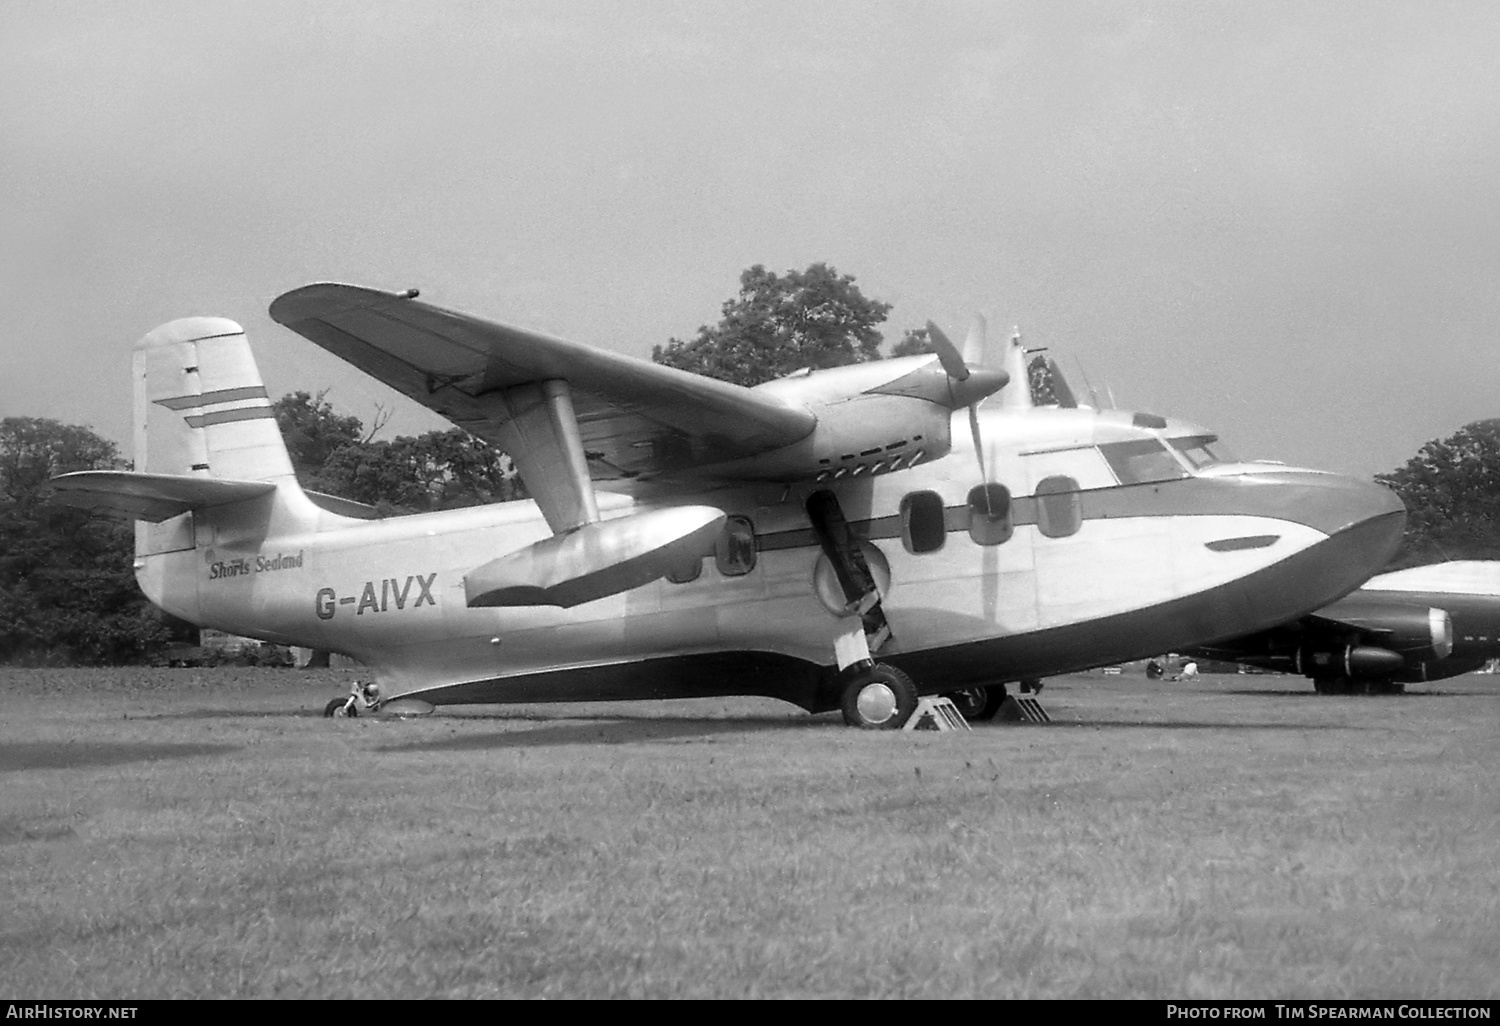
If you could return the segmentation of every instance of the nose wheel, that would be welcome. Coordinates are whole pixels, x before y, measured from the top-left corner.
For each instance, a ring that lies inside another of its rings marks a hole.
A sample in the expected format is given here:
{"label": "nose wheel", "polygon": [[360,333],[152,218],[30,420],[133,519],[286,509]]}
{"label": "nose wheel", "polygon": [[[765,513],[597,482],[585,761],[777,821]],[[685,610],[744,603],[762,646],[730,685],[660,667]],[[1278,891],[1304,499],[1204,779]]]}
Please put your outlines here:
{"label": "nose wheel", "polygon": [[841,705],[844,718],[848,725],[868,729],[882,729],[893,730],[901,728],[915,711],[919,697],[914,683],[904,672],[889,664],[875,663],[855,675],[844,688]]}

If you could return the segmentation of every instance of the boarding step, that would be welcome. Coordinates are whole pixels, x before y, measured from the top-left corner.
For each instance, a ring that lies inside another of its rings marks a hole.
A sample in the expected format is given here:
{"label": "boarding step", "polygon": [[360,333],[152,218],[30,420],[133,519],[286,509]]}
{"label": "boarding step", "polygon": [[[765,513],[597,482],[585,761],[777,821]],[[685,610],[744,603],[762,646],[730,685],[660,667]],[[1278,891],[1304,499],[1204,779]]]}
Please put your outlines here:
{"label": "boarding step", "polygon": [[944,731],[949,730],[971,730],[970,726],[951,700],[940,696],[932,696],[919,699],[917,706],[902,729],[907,731],[930,730]]}
{"label": "boarding step", "polygon": [[1006,696],[998,711],[997,719],[1007,722],[1043,724],[1052,722],[1050,717],[1035,695],[1026,694],[1014,695]]}

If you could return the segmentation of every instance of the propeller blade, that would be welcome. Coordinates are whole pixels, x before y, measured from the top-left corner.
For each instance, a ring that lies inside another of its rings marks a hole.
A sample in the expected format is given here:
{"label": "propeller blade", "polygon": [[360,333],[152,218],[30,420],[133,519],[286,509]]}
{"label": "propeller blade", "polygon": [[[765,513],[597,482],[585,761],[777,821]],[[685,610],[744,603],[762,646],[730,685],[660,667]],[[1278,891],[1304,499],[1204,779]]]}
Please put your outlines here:
{"label": "propeller blade", "polygon": [[935,323],[929,320],[926,326],[935,351],[944,370],[954,381],[961,382],[967,380],[971,371],[955,346]]}
{"label": "propeller blade", "polygon": [[987,326],[986,321],[982,314],[976,314],[964,344],[962,355],[963,361],[967,364],[983,366],[987,364]]}
{"label": "propeller blade", "polygon": [[969,420],[975,453],[979,468],[981,482],[986,480],[986,468],[979,419],[979,405],[976,401],[968,407]]}

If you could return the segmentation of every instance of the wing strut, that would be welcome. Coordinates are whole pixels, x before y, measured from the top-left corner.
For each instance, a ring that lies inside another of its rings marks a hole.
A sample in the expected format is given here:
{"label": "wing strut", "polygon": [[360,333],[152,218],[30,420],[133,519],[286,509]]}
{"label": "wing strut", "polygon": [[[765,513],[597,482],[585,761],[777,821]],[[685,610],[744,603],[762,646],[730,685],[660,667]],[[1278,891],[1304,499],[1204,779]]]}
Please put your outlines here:
{"label": "wing strut", "polygon": [[684,506],[638,513],[601,522],[567,380],[547,379],[481,393],[480,402],[497,413],[499,442],[508,450],[553,533],[551,537],[483,564],[464,576],[466,603],[472,607],[552,605],[568,608],[635,588],[661,577],[686,556],[700,556],[710,550],[725,521],[724,512],[711,506]]}
{"label": "wing strut", "polygon": [[600,519],[595,494],[581,440],[568,383],[558,378],[496,390],[481,397],[486,405],[494,404],[506,419],[497,428],[501,446],[513,457],[516,467],[554,534],[562,534]]}

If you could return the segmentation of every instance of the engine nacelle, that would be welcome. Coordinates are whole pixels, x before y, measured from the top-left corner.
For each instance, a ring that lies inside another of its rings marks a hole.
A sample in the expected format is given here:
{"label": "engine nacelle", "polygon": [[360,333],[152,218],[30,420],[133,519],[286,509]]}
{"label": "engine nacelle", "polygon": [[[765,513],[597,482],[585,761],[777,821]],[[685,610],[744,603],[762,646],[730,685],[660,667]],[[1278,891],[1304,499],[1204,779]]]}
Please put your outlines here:
{"label": "engine nacelle", "polygon": [[951,448],[950,428],[952,410],[916,397],[874,394],[816,408],[818,424],[809,437],[775,452],[715,466],[714,471],[721,476],[783,481],[814,479],[819,481],[888,473],[944,457]]}
{"label": "engine nacelle", "polygon": [[803,407],[816,415],[816,426],[805,438],[772,452],[702,468],[695,472],[719,477],[786,482],[801,480],[827,481],[899,471],[946,456],[951,447],[950,428],[953,414],[997,391],[1009,381],[1006,371],[971,366],[962,379],[951,377],[938,359],[928,355],[871,362],[816,372],[802,372],[756,386],[756,391],[793,407]]}
{"label": "engine nacelle", "polygon": [[1348,645],[1339,650],[1307,646],[1298,650],[1295,662],[1297,672],[1310,677],[1347,677],[1353,679],[1384,678],[1392,675],[1405,668],[1406,660],[1400,653],[1379,646]]}
{"label": "engine nacelle", "polygon": [[1297,649],[1294,664],[1297,672],[1314,677],[1344,676],[1354,679],[1393,678],[1408,668],[1446,659],[1453,651],[1453,628],[1447,610],[1429,607],[1374,604],[1365,609],[1358,599],[1350,599],[1336,605],[1338,620],[1363,633],[1362,644],[1347,637],[1311,637]]}

